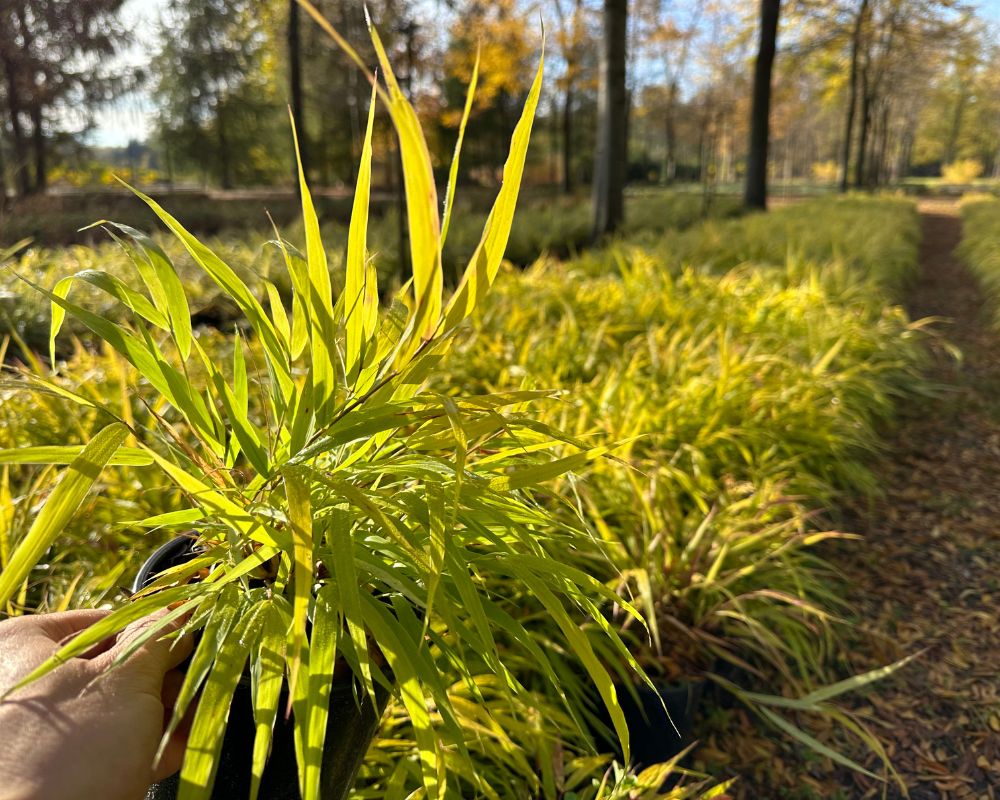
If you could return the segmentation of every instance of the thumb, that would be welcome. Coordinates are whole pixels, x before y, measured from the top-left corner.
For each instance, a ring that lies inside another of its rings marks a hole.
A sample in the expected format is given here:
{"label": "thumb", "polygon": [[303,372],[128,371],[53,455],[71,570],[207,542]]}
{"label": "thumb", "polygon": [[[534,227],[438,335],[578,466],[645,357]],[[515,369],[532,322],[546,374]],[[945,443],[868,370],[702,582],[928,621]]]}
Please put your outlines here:
{"label": "thumb", "polygon": [[170,637],[184,625],[185,618],[163,621],[169,612],[164,609],[129,625],[119,634],[113,646],[94,661],[104,662],[94,665],[105,669],[124,656],[128,657],[122,668],[130,673],[139,683],[140,687],[159,695],[165,674],[179,665],[191,654],[192,645],[191,636]]}

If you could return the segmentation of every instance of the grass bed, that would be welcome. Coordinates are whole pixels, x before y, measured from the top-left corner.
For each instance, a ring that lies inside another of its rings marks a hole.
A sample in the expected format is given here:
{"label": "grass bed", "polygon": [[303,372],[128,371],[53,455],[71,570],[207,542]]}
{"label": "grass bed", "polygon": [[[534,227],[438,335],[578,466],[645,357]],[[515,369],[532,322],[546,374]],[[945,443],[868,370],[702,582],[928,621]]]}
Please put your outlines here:
{"label": "grass bed", "polygon": [[962,238],[958,254],[976,276],[985,291],[994,310],[994,325],[1000,329],[1000,198],[984,194],[968,194],[961,201],[961,213],[963,225]]}
{"label": "grass bed", "polygon": [[[49,289],[64,276],[89,269],[100,269],[126,281],[135,274],[126,254],[101,231],[92,229],[84,234],[91,246],[47,247],[44,243],[56,240],[43,229],[22,231],[27,235],[36,235],[41,246],[29,248],[13,267],[0,268],[0,336],[11,331],[39,353],[47,351],[49,303],[19,278],[19,274]],[[565,258],[587,249],[591,229],[590,202],[577,196],[529,200],[516,216],[505,258],[516,266],[527,267],[542,254]],[[287,303],[293,291],[286,278],[279,250],[267,241],[274,238],[274,232],[265,228],[245,231],[251,200],[237,203],[243,211],[244,231],[233,225],[210,225],[213,235],[205,241],[264,299],[263,281],[273,281]],[[656,191],[629,197],[625,237],[656,237],[667,231],[688,229],[706,217],[727,218],[739,213],[739,206],[733,198],[717,198],[707,208],[699,195]],[[180,244],[173,237],[157,234],[155,240],[177,266],[196,324],[228,331],[241,319],[236,307],[203,272],[194,266]],[[445,274],[454,284],[477,244],[487,214],[475,203],[459,209],[443,254]],[[399,233],[394,209],[370,220],[370,248],[378,264],[382,294],[388,296],[398,289],[400,268],[397,258]],[[328,246],[327,258],[335,291],[342,290],[347,233],[342,211],[332,208],[324,218],[323,234]],[[74,296],[88,307],[115,320],[124,317],[120,306],[107,295],[83,284],[73,288]],[[131,206],[125,220],[129,226],[143,228],[154,223],[150,215]],[[300,244],[304,238],[300,222],[280,226],[283,237]],[[70,321],[69,330],[87,342],[94,341],[85,328]],[[175,210],[167,198],[163,201],[183,220],[190,201],[181,201]],[[259,201],[255,207],[262,225],[268,224],[263,213],[266,201]],[[76,227],[94,223],[94,216],[78,219]],[[63,357],[72,351],[61,342]],[[193,204],[199,215],[204,203]],[[281,219],[291,216],[286,209]],[[120,201],[112,210],[119,211]]]}
{"label": "grass bed", "polygon": [[[537,424],[567,431],[588,448],[607,446],[615,457],[588,459],[537,498],[573,527],[582,519],[593,534],[594,550],[566,552],[566,562],[582,568],[640,607],[653,636],[616,616],[647,669],[672,682],[713,671],[741,680],[745,689],[800,697],[830,678],[838,647],[836,617],[847,608],[839,586],[814,546],[829,537],[814,515],[841,493],[878,490],[866,465],[899,403],[924,390],[922,333],[895,302],[914,275],[919,232],[914,205],[895,199],[851,198],[813,201],[779,211],[669,232],[633,229],[625,241],[562,262],[544,258],[523,272],[509,269],[444,362],[432,388],[447,395],[558,387],[563,395],[536,407]],[[52,550],[59,554],[25,599],[41,609],[104,600],[160,538],[120,524],[177,507],[177,491],[148,481],[146,472],[121,467],[103,475],[102,486]],[[567,776],[549,770],[557,756],[578,776],[601,775],[608,762],[588,756],[585,744],[546,725],[561,712],[545,695],[531,698],[502,725],[477,716],[477,692],[489,697],[499,686],[455,681],[452,704],[469,731],[470,751],[491,781],[507,781],[513,796],[556,796]],[[14,376],[1,385],[0,448],[86,441],[108,421],[100,412],[25,391]],[[76,391],[91,392],[140,425],[153,412],[174,419],[117,355],[77,345],[70,353],[60,380]],[[4,468],[0,505],[10,510],[0,531],[9,543],[20,536],[35,504],[51,485],[53,471],[14,466]],[[403,716],[393,714],[369,763],[360,796],[376,796],[402,759],[414,759],[413,734]],[[20,266],[53,279],[95,262],[107,270],[117,256],[110,246],[91,252],[34,253]],[[261,276],[272,276],[270,255],[243,241],[222,250],[256,291]],[[199,342],[223,364],[232,363],[233,336],[209,328],[198,331]],[[551,230],[551,220],[536,215],[526,222],[524,251],[547,249],[527,229]],[[181,271],[193,305],[210,290]],[[525,662],[517,676],[528,686],[536,685],[533,667]],[[515,598],[529,616],[540,613],[531,597]],[[32,318],[48,322],[48,303],[36,305]],[[330,258],[335,282],[341,268],[334,245]],[[461,249],[461,227],[450,240]],[[482,745],[487,728],[495,746]],[[258,346],[249,340],[250,365]]]}

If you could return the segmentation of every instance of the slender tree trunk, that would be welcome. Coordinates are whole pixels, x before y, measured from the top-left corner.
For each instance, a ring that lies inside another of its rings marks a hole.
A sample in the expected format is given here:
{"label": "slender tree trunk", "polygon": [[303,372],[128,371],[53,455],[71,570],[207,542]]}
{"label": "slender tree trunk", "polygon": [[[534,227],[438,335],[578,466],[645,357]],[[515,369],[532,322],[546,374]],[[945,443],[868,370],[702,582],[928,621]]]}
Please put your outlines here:
{"label": "slender tree trunk", "polygon": [[16,67],[9,58],[3,58],[7,90],[7,103],[12,134],[14,157],[14,171],[16,190],[19,196],[23,197],[30,193],[32,188],[27,141],[21,117],[23,111],[17,77]]}
{"label": "slender tree trunk", "polygon": [[[26,103],[19,101],[19,109],[28,113],[32,122],[32,145],[34,160],[35,180],[30,186],[30,192],[44,191],[46,187],[47,171],[44,132],[42,128],[42,98],[35,78],[29,69],[26,74],[22,73],[21,77],[26,77],[30,88],[30,94]],[[32,29],[28,23],[25,2],[14,3],[14,12],[18,22],[22,40],[20,46],[25,56],[30,60],[34,37]],[[27,150],[27,141],[22,132],[24,148],[23,172],[27,175],[29,156]],[[15,93],[21,88],[16,86]]]}
{"label": "slender tree trunk", "polygon": [[224,111],[220,109],[216,122],[219,142],[220,154],[221,181],[223,189],[228,190],[233,188],[231,157],[228,140],[228,134]]}
{"label": "slender tree trunk", "polygon": [[[35,189],[31,178],[30,159],[27,134],[24,129],[22,114],[27,113],[33,98],[24,96],[23,91],[25,87],[22,82],[27,76],[21,71],[14,56],[8,56],[4,58],[8,87],[8,103],[15,148],[15,174],[20,196],[25,197]],[[24,3],[19,2],[11,4],[21,35],[21,40],[18,46],[26,56],[33,40],[32,34],[27,25]],[[34,79],[30,84],[34,89]]]}
{"label": "slender tree trunk", "polygon": [[3,139],[0,137],[0,216],[5,212],[8,197],[7,174],[7,166],[5,149]]}
{"label": "slender tree trunk", "polygon": [[[355,185],[357,180],[358,163],[363,145],[362,107],[366,113],[370,89],[366,80],[361,84],[358,71],[350,68],[347,72],[348,78],[348,93],[350,108],[349,118],[351,126],[352,156],[348,164],[349,185]],[[355,13],[347,13],[344,21],[349,41],[357,41],[359,36],[357,22],[359,16]],[[328,161],[329,157],[325,153],[323,158]],[[328,179],[323,182],[328,185],[330,181]]]}
{"label": "slender tree trunk", "polygon": [[[308,176],[309,161],[307,157],[306,131],[304,121],[304,108],[301,73],[301,51],[299,13],[299,4],[297,0],[289,0],[289,10],[287,35],[289,63],[291,112],[298,139],[298,151],[304,173]],[[297,164],[293,164],[294,186],[299,187]]]}
{"label": "slender tree trunk", "polygon": [[628,102],[626,87],[626,60],[627,0],[604,0],[603,19],[604,29],[600,55],[600,79],[598,101],[598,124],[593,193],[594,216],[593,239],[597,241],[614,232],[622,223],[624,216],[624,190],[627,162],[627,124]]}
{"label": "slender tree trunk", "polygon": [[634,117],[633,116],[633,99],[631,90],[626,90],[626,95],[624,117],[623,144],[620,151],[623,165],[624,172],[622,182],[622,188],[628,182],[628,155],[632,141]]}
{"label": "slender tree trunk", "polygon": [[565,194],[571,194],[574,187],[573,162],[573,118],[572,114],[573,94],[572,85],[568,82],[563,94],[562,123],[562,189]]}
{"label": "slender tree trunk", "polygon": [[670,185],[675,180],[677,163],[676,158],[676,109],[679,91],[677,81],[671,81],[668,89],[667,106],[665,118],[665,133],[666,159],[664,173],[665,182]]}
{"label": "slender tree trunk", "polygon": [[698,182],[701,183],[705,178],[705,128],[702,127],[698,136]]}
{"label": "slender tree trunk", "polygon": [[172,191],[174,187],[175,179],[175,174],[173,148],[168,139],[166,146],[166,151],[167,179],[168,185]]}
{"label": "slender tree trunk", "polygon": [[35,176],[34,191],[40,193],[44,193],[47,187],[47,143],[45,139],[41,106],[35,104],[32,109],[31,114],[33,130],[32,141],[33,147]]}
{"label": "slender tree trunk", "polygon": [[701,162],[700,177],[702,185],[702,214],[707,217],[711,206],[714,164],[717,147],[716,136],[716,126],[714,121],[709,121],[710,132],[701,137]]}
{"label": "slender tree trunk", "polygon": [[911,119],[908,123],[902,139],[894,179],[898,182],[905,178],[909,171],[912,154],[915,138],[914,124]]}
{"label": "slender tree trunk", "polygon": [[862,90],[861,95],[861,109],[857,156],[855,164],[855,186],[860,188],[866,185],[866,165],[868,138],[870,129],[872,100],[869,93],[867,69],[864,69],[861,75]]}
{"label": "slender tree trunk", "polygon": [[747,207],[763,210],[767,208],[767,178],[769,123],[772,69],[775,56],[781,0],[760,0],[760,34],[758,55],[755,63],[750,131],[750,143],[747,164],[745,203]]}
{"label": "slender tree trunk", "polygon": [[786,186],[787,192],[787,184],[789,184],[793,176],[792,151],[792,136],[786,136],[785,139],[783,171],[782,179]]}
{"label": "slender tree trunk", "polygon": [[874,122],[872,138],[872,151],[869,172],[869,183],[872,188],[877,187],[881,182],[883,146],[887,135],[884,109],[881,102],[874,112]]}
{"label": "slender tree trunk", "polygon": [[890,104],[886,101],[883,105],[880,126],[880,139],[878,155],[878,162],[877,181],[879,185],[885,185],[888,181],[888,156],[890,137],[891,133],[889,124],[890,120]]}
{"label": "slender tree trunk", "polygon": [[851,48],[851,59],[848,100],[843,147],[841,158],[841,169],[840,192],[845,193],[849,186],[849,175],[856,108],[858,101],[858,80],[860,51],[864,22],[870,0],[861,0],[852,35]]}
{"label": "slender tree trunk", "polygon": [[964,112],[968,97],[965,91],[960,91],[956,101],[945,152],[944,163],[950,163],[956,160],[958,139],[961,129]]}
{"label": "slender tree trunk", "polygon": [[548,167],[549,173],[548,185],[552,187],[561,186],[562,180],[560,173],[561,166],[560,162],[561,154],[560,130],[562,122],[560,109],[557,102],[553,100],[549,108],[547,145],[545,151],[545,161]]}

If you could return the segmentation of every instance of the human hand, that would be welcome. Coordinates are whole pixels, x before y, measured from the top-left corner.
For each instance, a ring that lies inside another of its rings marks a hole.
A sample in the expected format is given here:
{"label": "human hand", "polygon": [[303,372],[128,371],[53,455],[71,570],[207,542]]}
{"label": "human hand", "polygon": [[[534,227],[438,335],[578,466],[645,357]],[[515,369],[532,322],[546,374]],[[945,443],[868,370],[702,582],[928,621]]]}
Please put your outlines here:
{"label": "human hand", "polygon": [[[102,675],[130,640],[152,621],[147,617],[83,656],[72,659],[41,679],[11,694],[0,706],[0,800],[136,800],[143,797],[148,786],[180,769],[187,731],[180,730],[172,738],[155,770],[152,762],[184,676],[176,668],[190,652],[191,642],[182,638],[175,643],[161,638],[145,644],[116,670]],[[0,694],[10,689],[56,651],[62,643],[109,613],[94,609],[15,618],[0,622]]]}

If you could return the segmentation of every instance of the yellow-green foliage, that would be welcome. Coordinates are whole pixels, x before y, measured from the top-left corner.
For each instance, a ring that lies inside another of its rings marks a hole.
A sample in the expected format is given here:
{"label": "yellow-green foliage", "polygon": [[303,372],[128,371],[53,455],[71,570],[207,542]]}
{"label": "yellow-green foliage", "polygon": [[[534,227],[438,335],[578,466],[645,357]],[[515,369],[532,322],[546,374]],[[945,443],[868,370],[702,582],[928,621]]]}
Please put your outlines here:
{"label": "yellow-green foliage", "polygon": [[987,194],[970,194],[962,198],[961,209],[963,228],[962,239],[959,250],[960,256],[974,273],[986,292],[993,308],[995,324],[1000,329],[1000,199]]}
{"label": "yellow-green foliage", "polygon": [[[128,586],[139,564],[174,531],[151,530],[130,523],[179,508],[186,503],[183,493],[148,468],[119,467],[102,472],[98,487],[75,518],[70,521],[52,547],[46,569],[35,578],[21,604],[39,611],[66,607],[89,606],[121,598],[117,589]],[[105,343],[93,351],[76,340],[56,379],[59,395],[33,386],[17,373],[0,381],[0,452],[34,446],[86,442],[118,417],[141,429],[156,424],[151,410],[176,422],[176,414],[139,376],[135,368]],[[0,524],[0,538],[11,544],[24,536],[41,503],[57,482],[57,470],[29,465],[2,466],[10,489],[10,523],[5,530]],[[211,329],[198,331],[199,344],[213,355],[229,378],[235,339]],[[28,373],[42,375],[48,371],[36,360]],[[75,394],[94,403],[90,406],[70,399]],[[203,371],[192,362],[192,375],[202,379]]]}
{"label": "yellow-green foliage", "polygon": [[[18,276],[26,277],[49,289],[63,276],[89,269],[101,270],[128,281],[134,272],[126,253],[99,230],[94,232],[99,241],[94,247],[74,246],[59,248],[40,246],[28,248],[11,268],[0,268],[0,335],[12,330],[37,351],[45,351],[49,321],[49,303]],[[592,222],[589,203],[577,197],[527,201],[517,212],[504,258],[519,266],[528,266],[544,253],[563,258],[585,249],[589,242]],[[731,217],[740,210],[734,198],[718,198],[706,209],[699,195],[656,191],[628,197],[625,236],[657,236],[667,231],[687,229],[706,216],[713,218]],[[287,304],[292,295],[278,248],[268,241],[275,234],[263,228],[253,234],[232,232],[205,240],[264,301],[263,280],[273,281]],[[226,330],[239,321],[239,311],[229,298],[191,262],[182,245],[171,237],[155,233],[154,239],[176,266],[196,322]],[[481,202],[458,207],[443,250],[445,280],[454,285],[478,244],[487,214]],[[393,212],[369,220],[370,251],[379,268],[379,281],[383,296],[391,294],[400,281],[397,214]],[[323,225],[327,262],[335,291],[343,288],[347,227],[330,221]],[[79,283],[73,290],[75,299],[111,318],[122,319],[121,307],[107,294]],[[283,237],[301,248],[304,236],[300,223],[281,230]],[[91,334],[82,326],[70,321],[70,331],[91,341]],[[185,220],[183,205],[170,211]],[[148,226],[155,227],[155,218],[149,214]]]}
{"label": "yellow-green foliage", "polygon": [[833,183],[837,178],[840,172],[840,167],[835,161],[827,160],[828,161],[814,162],[811,166],[811,171],[813,176],[817,181],[825,183]]}
{"label": "yellow-green foliage", "polygon": [[[136,269],[130,279],[92,268],[61,277],[50,290],[32,283],[52,304],[49,355],[58,372],[55,342],[68,315],[107,345],[101,365],[115,363],[111,351],[135,368],[117,370],[118,392],[106,398],[97,384],[74,382],[77,359],[59,376],[34,359],[18,376],[45,401],[54,396],[83,412],[84,424],[44,411],[70,435],[46,445],[50,434],[0,450],[0,465],[66,466],[26,532],[16,531],[4,513],[0,606],[6,614],[23,611],[33,578],[106,469],[140,468],[156,477],[121,490],[122,507],[151,485],[170,484],[181,501],[165,515],[144,511],[135,528],[197,531],[199,551],[192,561],[159,574],[153,584],[62,647],[23,681],[36,680],[150,612],[163,611],[147,630],[154,637],[184,615],[186,631],[205,630],[184,680],[165,740],[204,685],[193,719],[179,782],[182,799],[203,800],[211,795],[231,695],[245,667],[260,678],[253,700],[256,730],[251,774],[262,776],[283,682],[294,712],[300,790],[304,800],[319,799],[329,686],[340,658],[352,669],[359,701],[396,693],[415,746],[392,773],[392,795],[404,796],[408,777],[425,797],[500,796],[469,756],[459,682],[477,699],[484,679],[495,678],[495,701],[517,716],[516,695],[532,697],[515,668],[529,662],[542,682],[531,685],[564,709],[579,739],[586,740],[583,680],[599,694],[627,760],[629,732],[609,669],[613,665],[646,676],[604,613],[616,596],[588,573],[561,563],[562,552],[600,550],[583,527],[558,521],[536,498],[535,488],[605,454],[532,419],[531,406],[551,392],[444,396],[427,389],[461,327],[484,299],[498,275],[513,218],[542,80],[541,64],[512,137],[502,186],[455,292],[444,295],[441,251],[453,210],[451,189],[439,207],[430,159],[414,109],[401,93],[376,32],[371,31],[384,86],[372,74],[373,92],[346,251],[342,291],[334,291],[318,220],[300,163],[304,249],[278,241],[292,294],[290,315],[277,285],[259,278],[253,286],[151,198],[138,194],[242,318],[226,359],[196,331],[184,278],[157,242],[127,226],[110,225]],[[367,243],[373,123],[377,98],[382,100],[399,135],[413,278],[383,312]],[[87,308],[86,286],[98,287],[118,305]],[[594,642],[579,627],[594,614],[603,635]],[[3,509],[12,508],[8,468],[4,468]],[[486,725],[502,724],[486,704]],[[565,735],[559,727],[548,729],[552,742]]]}
{"label": "yellow-green foliage", "polygon": [[[626,246],[562,264],[542,261],[522,276],[508,275],[478,317],[476,335],[450,357],[447,383],[454,391],[475,384],[491,390],[559,385],[563,398],[548,405],[545,420],[594,444],[629,442],[615,453],[625,462],[598,461],[578,480],[564,481],[560,490],[570,514],[582,513],[611,547],[616,568],[601,577],[619,592],[640,599],[656,637],[647,656],[671,677],[706,666],[714,657],[767,664],[788,682],[808,686],[821,675],[828,639],[827,622],[837,606],[811,545],[823,538],[807,518],[841,490],[866,492],[878,489],[865,466],[897,404],[923,388],[920,372],[924,354],[920,333],[889,293],[910,279],[916,263],[917,220],[912,204],[891,200],[821,200],[792,209],[710,226],[667,240],[652,252]],[[679,242],[688,250],[666,258],[659,254]],[[725,266],[753,254],[760,263]],[[785,259],[787,251],[817,260]],[[707,267],[691,262],[706,252]]]}
{"label": "yellow-green foliage", "polygon": [[946,164],[942,168],[942,179],[944,183],[959,184],[966,184],[971,183],[981,176],[984,170],[984,165],[980,160],[971,158],[962,159]]}
{"label": "yellow-green foliage", "polygon": [[[921,390],[922,337],[892,300],[914,273],[918,232],[913,204],[893,199],[828,199],[652,238],[645,232],[642,247],[626,242],[561,263],[543,260],[525,272],[508,270],[434,377],[434,388],[459,396],[524,388],[562,389],[561,397],[536,406],[537,438],[529,424],[516,433],[528,451],[561,453],[562,444],[545,432],[558,427],[589,448],[623,442],[614,459],[584,459],[553,489],[548,502],[570,528],[581,515],[604,542],[601,547],[568,549],[563,555],[624,597],[634,597],[651,625],[652,639],[624,614],[617,619],[649,666],[672,678],[707,667],[716,658],[758,667],[774,689],[782,681],[801,694],[820,681],[834,639],[829,622],[842,603],[812,545],[825,538],[810,516],[842,490],[876,490],[865,464],[897,402]],[[176,509],[181,497],[162,480],[150,483],[148,468],[111,470],[84,515],[63,534],[46,582],[34,588],[33,604],[53,608],[68,598],[103,599],[128,571],[116,549],[140,554],[156,542],[116,523]],[[506,721],[495,711],[493,742],[484,742],[476,705],[469,702],[470,680],[486,695],[493,691],[488,672],[448,688],[449,701],[487,784],[507,777],[528,791],[553,796],[553,747],[593,770],[578,734],[564,730],[558,743],[525,705]],[[63,367],[59,385],[102,402],[142,426],[153,423],[146,404],[176,425],[184,421],[110,349],[95,353],[77,346]],[[1,448],[87,440],[109,420],[105,415],[6,383]],[[396,768],[413,771],[406,783],[419,784],[419,749],[403,709],[397,708],[363,784],[375,794]],[[47,286],[66,274],[97,264],[114,273],[119,255],[109,247],[98,252],[72,251],[69,269],[56,254],[31,255],[20,264]],[[287,293],[270,248],[216,243],[255,293],[266,276]],[[12,466],[4,485],[17,488],[15,540],[53,474]],[[176,246],[168,246],[194,309],[233,301],[190,268]],[[207,329],[195,332],[201,348],[216,365],[233,363],[234,337]],[[113,318],[122,311],[81,283],[71,299]],[[536,600],[501,581],[493,590],[513,606],[534,610]],[[336,292],[344,285],[341,250],[330,247],[327,261]],[[514,440],[481,441],[474,456],[489,465],[495,446],[513,447]],[[549,697],[527,697],[553,721],[565,712]],[[264,420],[263,396],[250,392],[250,419]],[[250,366],[264,355],[252,333],[245,343]],[[464,224],[456,220],[447,245],[458,249]],[[535,669],[523,661],[515,671],[527,686]],[[448,766],[460,776],[468,762],[457,760]],[[195,366],[187,380],[203,383]],[[519,760],[514,744],[531,757]]]}
{"label": "yellow-green foliage", "polygon": [[826,267],[831,262],[851,268],[852,276],[871,277],[890,293],[898,293],[913,275],[920,235],[915,206],[911,201],[899,198],[872,198],[864,196],[848,196],[841,198],[824,198],[778,209],[766,215],[751,215],[735,220],[710,223],[696,230],[668,233],[655,250],[656,256],[671,267],[686,264],[707,265],[719,271],[747,262],[772,264],[803,263]]}
{"label": "yellow-green foliage", "polygon": [[[21,278],[27,278],[49,290],[62,278],[87,270],[100,270],[127,282],[135,281],[135,270],[126,252],[116,243],[107,241],[92,248],[81,246],[53,249],[31,246],[12,264],[0,268],[0,335],[12,331],[38,352],[46,352],[51,306],[47,299]],[[195,265],[181,243],[172,237],[158,234],[153,238],[175,264],[195,325],[202,324],[230,331],[240,319],[239,309],[211,279]],[[260,300],[265,300],[264,280],[274,282],[284,298],[291,299],[291,289],[278,248],[266,243],[266,234],[251,239],[229,236],[208,240],[207,244],[234,268],[240,278],[258,291]],[[111,296],[83,282],[76,282],[70,296],[74,301],[116,321],[126,318],[127,311]],[[330,250],[328,258],[337,288],[342,286],[343,248],[339,246]],[[83,325],[71,320],[67,324],[68,331],[93,343],[94,337]],[[63,354],[70,352],[61,344]]]}

